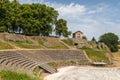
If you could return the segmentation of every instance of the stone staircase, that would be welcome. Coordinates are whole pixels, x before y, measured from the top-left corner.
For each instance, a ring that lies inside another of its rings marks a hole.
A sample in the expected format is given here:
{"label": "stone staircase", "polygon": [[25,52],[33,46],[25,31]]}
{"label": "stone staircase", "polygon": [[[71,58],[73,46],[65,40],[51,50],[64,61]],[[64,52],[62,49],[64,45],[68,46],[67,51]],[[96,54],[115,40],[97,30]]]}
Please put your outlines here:
{"label": "stone staircase", "polygon": [[40,67],[48,72],[52,74],[57,72],[57,70],[46,64],[39,64]]}

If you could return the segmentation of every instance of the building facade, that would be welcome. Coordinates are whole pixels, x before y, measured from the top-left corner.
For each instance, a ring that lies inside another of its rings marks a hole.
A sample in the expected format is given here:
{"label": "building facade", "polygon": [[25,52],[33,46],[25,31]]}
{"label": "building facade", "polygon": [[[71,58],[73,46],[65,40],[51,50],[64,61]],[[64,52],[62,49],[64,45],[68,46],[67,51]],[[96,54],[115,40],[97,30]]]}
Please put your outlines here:
{"label": "building facade", "polygon": [[80,31],[75,31],[77,32],[73,33],[73,38],[76,38],[83,39],[83,33]]}

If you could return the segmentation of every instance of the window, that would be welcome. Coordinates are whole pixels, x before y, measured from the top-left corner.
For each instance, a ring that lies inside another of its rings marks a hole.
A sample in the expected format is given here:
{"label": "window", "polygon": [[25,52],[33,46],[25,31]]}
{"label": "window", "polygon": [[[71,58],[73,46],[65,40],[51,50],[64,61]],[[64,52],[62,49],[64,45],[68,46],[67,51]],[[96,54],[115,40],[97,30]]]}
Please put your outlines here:
{"label": "window", "polygon": [[80,34],[77,34],[77,38],[80,38]]}

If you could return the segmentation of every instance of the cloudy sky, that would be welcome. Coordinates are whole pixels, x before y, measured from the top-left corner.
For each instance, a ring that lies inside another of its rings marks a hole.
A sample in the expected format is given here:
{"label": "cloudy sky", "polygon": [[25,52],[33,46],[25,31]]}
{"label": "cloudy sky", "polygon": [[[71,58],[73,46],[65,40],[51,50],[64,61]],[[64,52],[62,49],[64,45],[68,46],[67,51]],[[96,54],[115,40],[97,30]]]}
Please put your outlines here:
{"label": "cloudy sky", "polygon": [[39,2],[55,8],[59,13],[59,18],[63,18],[67,20],[68,24],[68,27],[70,31],[74,32],[79,30],[83,32],[86,37],[87,37],[90,41],[93,36],[97,39],[99,39],[99,36],[103,34],[108,32],[112,32],[116,34],[120,37],[120,0],[18,0],[22,3],[34,3]]}

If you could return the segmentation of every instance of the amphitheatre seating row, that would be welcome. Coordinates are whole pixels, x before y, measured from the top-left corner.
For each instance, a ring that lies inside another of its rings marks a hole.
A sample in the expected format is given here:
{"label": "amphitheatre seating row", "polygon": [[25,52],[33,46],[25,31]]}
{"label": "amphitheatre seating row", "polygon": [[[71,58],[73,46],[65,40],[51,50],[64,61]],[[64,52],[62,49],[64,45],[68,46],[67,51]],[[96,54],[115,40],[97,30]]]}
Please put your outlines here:
{"label": "amphitheatre seating row", "polygon": [[4,34],[4,36],[5,40],[10,41],[25,41],[26,39],[24,35],[15,34],[11,34],[8,33]]}
{"label": "amphitheatre seating row", "polygon": [[[41,63],[44,62],[52,61],[52,58],[44,53],[45,52],[39,51],[31,50],[33,51],[19,51],[19,53],[23,55],[28,57],[29,58]],[[39,53],[40,53],[40,54],[39,55]]]}
{"label": "amphitheatre seating row", "polygon": [[14,51],[15,52],[11,51],[3,51],[5,52],[0,52],[0,64],[4,70],[4,67],[6,69],[15,70],[19,70],[26,71],[28,73],[32,74],[32,73],[34,69],[34,68],[38,66],[38,64],[31,60],[26,58],[26,57]]}
{"label": "amphitheatre seating row", "polygon": [[56,70],[44,63],[52,62],[67,61],[88,61],[88,59],[85,55],[83,51],[77,50],[18,50],[16,51],[0,51],[0,68],[2,65],[2,68],[16,70],[20,70],[25,72],[28,73],[32,74],[34,69],[37,67],[39,67],[51,73],[55,73],[56,71]]}
{"label": "amphitheatre seating row", "polygon": [[27,56],[32,59],[36,61],[39,61],[41,63],[53,62],[62,61],[68,61],[74,60],[78,61],[76,60],[81,61],[81,60],[84,61],[88,61],[88,59],[83,51],[77,50],[33,50],[31,51],[19,51],[20,54]]}

